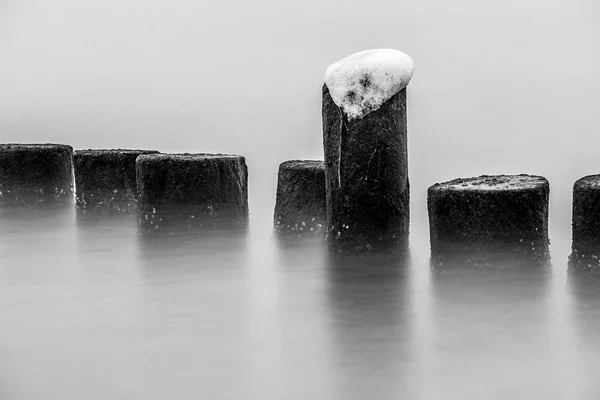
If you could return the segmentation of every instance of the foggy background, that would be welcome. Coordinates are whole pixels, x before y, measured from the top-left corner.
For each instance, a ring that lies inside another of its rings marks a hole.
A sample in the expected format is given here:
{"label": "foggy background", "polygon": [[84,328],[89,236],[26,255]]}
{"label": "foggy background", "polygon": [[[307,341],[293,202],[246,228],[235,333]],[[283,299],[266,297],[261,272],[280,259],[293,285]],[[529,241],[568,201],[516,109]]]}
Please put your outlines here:
{"label": "foggy background", "polygon": [[408,88],[409,159],[414,233],[426,228],[425,190],[434,182],[486,173],[527,173],[544,175],[550,180],[552,197],[550,223],[567,229],[570,223],[570,190],[577,177],[599,172],[596,145],[599,131],[596,112],[600,89],[600,10],[595,0],[423,1],[273,1],[251,2],[237,0],[225,2],[104,0],[100,1],[53,0],[0,0],[0,142],[60,142],[79,148],[145,148],[168,152],[230,152],[245,155],[249,166],[251,213],[270,224],[278,164],[286,159],[323,158],[320,107],[322,78],[328,65],[349,54],[371,48],[394,48],[409,54],[415,62],[415,74]]}
{"label": "foggy background", "polygon": [[[174,152],[225,152],[246,155],[249,172],[251,224],[249,235],[145,239],[138,231],[134,215],[78,219],[72,209],[52,214],[25,209],[0,211],[0,396],[1,400],[181,398],[238,399],[477,399],[486,398],[597,399],[600,358],[600,304],[597,286],[581,295],[566,280],[567,257],[570,251],[572,185],[579,177],[600,172],[598,106],[600,89],[600,6],[597,0],[574,0],[266,1],[0,0],[0,142],[58,142],[81,148],[135,148]],[[282,244],[271,238],[278,164],[289,159],[322,159],[321,92],[325,70],[332,63],[352,53],[373,48],[394,48],[412,57],[416,70],[408,88],[409,175],[411,183],[411,250],[409,259],[391,262],[328,259],[321,240]],[[513,274],[430,275],[426,188],[452,178],[499,174],[542,174],[551,182],[550,225],[552,273],[550,277],[519,271]]]}

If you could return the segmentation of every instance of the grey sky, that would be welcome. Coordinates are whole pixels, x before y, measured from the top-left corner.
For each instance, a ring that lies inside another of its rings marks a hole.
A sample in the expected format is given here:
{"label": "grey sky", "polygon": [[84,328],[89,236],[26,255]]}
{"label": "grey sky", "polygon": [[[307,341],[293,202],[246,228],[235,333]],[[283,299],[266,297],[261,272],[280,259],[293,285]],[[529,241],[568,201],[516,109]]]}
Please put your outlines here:
{"label": "grey sky", "polygon": [[386,0],[362,1],[229,2],[161,1],[1,0],[0,5],[0,141],[69,143],[76,147],[144,147],[167,151],[239,152],[247,156],[255,186],[261,184],[255,174],[275,174],[277,163],[292,158],[321,158],[320,91],[326,66],[353,52],[371,48],[393,47],[409,54],[415,62],[415,74],[409,86],[409,160],[416,196],[435,181],[487,173],[543,173],[566,187],[596,164],[597,155],[593,150],[599,127],[595,116],[600,90],[600,37],[597,5],[588,0],[569,1],[516,0],[492,2],[439,0],[392,2]]}

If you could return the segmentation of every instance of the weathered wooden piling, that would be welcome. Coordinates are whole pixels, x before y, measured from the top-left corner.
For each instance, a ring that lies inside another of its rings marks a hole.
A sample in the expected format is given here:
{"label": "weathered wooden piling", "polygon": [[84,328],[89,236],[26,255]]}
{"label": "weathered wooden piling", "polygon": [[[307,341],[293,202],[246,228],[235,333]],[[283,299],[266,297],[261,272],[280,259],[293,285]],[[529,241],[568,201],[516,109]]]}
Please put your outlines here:
{"label": "weathered wooden piling", "polygon": [[326,205],[325,172],[324,162],[313,160],[292,160],[281,163],[279,167],[275,209],[274,214],[274,225],[278,230],[299,232],[300,233],[320,232],[326,223]]}
{"label": "weathered wooden piling", "polygon": [[0,144],[0,206],[16,205],[21,206],[32,206],[46,204],[72,204],[74,199],[73,192],[74,187],[73,176],[73,150],[71,146],[60,144]]}
{"label": "weathered wooden piling", "polygon": [[413,73],[413,62],[407,55],[398,51],[383,49],[356,53],[331,65],[326,73],[322,94],[322,112],[327,202],[327,235],[329,240],[349,249],[407,242],[409,227],[409,187],[407,145],[406,87]]}
{"label": "weathered wooden piling", "polygon": [[508,256],[513,256],[517,259],[538,263],[544,263],[549,259],[548,220],[549,182],[541,176],[522,175],[509,175],[485,176],[454,180],[433,185],[428,190],[427,197],[429,217],[432,260],[459,259],[463,256],[484,259],[494,259],[496,255],[504,259]]}
{"label": "weathered wooden piling", "polygon": [[76,188],[77,207],[85,212],[117,213],[135,210],[137,202],[136,167],[136,158],[143,154],[153,154],[159,152],[152,150],[110,149],[90,149],[86,150],[75,150],[74,155],[74,164]]}
{"label": "weathered wooden piling", "polygon": [[248,216],[248,170],[243,156],[223,154],[189,154],[151,154],[138,156],[136,163],[137,184],[139,196],[140,225],[147,230],[201,228],[232,223],[246,224]]}
{"label": "weathered wooden piling", "polygon": [[589,175],[578,180],[574,183],[573,190],[572,227],[572,252],[569,258],[569,267],[580,272],[588,272],[596,274],[600,274],[600,175]]}

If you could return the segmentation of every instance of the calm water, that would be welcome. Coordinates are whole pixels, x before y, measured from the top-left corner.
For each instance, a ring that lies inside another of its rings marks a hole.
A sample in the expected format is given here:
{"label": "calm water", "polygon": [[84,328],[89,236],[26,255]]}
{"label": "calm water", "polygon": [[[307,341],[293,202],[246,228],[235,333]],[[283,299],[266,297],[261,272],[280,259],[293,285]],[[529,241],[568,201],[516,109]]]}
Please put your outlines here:
{"label": "calm water", "polygon": [[[282,2],[274,0],[214,2],[110,0],[81,2],[77,0],[0,0],[0,142],[60,142],[79,148],[143,148],[171,152],[221,152],[245,154],[249,166],[251,222],[248,231],[152,238],[140,235],[134,217],[78,218],[74,211],[0,210],[0,398],[10,400],[62,399],[418,399],[597,399],[600,395],[600,284],[568,281],[566,271],[570,244],[571,188],[577,178],[599,172],[598,151],[600,77],[600,9],[597,0],[413,1],[324,1]],[[405,51],[415,62],[415,74],[407,90],[411,195],[411,249],[407,257],[338,260],[329,256],[320,240],[281,241],[271,233],[277,166],[287,159],[322,158],[320,99],[323,74],[329,64],[353,52],[385,46]],[[430,273],[425,192],[434,183],[459,177],[516,173],[541,174],[550,180],[551,273],[526,271]]]}
{"label": "calm water", "polygon": [[597,377],[600,354],[600,286],[591,282],[567,280],[566,267],[569,235],[553,231],[553,267],[551,272],[527,269],[499,272],[430,270],[427,238],[413,235],[410,254],[337,257],[327,252],[320,238],[283,239],[271,233],[269,222],[253,220],[248,231],[214,231],[195,234],[146,236],[137,227],[135,216],[80,216],[72,210],[0,210],[0,308],[1,394],[3,399],[207,398],[332,399],[545,398],[596,398],[600,393]]}

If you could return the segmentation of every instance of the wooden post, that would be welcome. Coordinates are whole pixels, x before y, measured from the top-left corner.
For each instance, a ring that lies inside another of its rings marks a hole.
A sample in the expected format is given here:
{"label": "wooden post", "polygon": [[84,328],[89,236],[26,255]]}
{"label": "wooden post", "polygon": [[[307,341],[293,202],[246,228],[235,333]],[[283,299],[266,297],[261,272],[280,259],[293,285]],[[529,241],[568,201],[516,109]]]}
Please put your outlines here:
{"label": "wooden post", "polygon": [[72,204],[74,199],[73,192],[74,185],[73,178],[73,150],[71,146],[60,144],[0,144],[0,206],[33,206],[45,204],[51,205],[60,204]]}
{"label": "wooden post", "polygon": [[427,195],[432,259],[442,261],[446,258],[455,258],[463,256],[488,257],[513,255],[518,258],[544,263],[549,259],[548,220],[549,182],[541,176],[520,175],[509,175],[485,176],[454,180],[433,185],[428,190]]}
{"label": "wooden post", "polygon": [[301,233],[316,233],[321,231],[326,221],[325,167],[323,161],[307,160],[294,160],[282,163],[279,167],[275,210],[274,215],[274,225],[276,229],[283,231],[291,231]]}
{"label": "wooden post", "polygon": [[232,223],[246,223],[248,216],[248,172],[244,157],[237,155],[213,154],[151,154],[138,156],[136,161],[137,185],[140,198],[140,226],[148,230],[202,228]]}
{"label": "wooden post", "polygon": [[74,154],[74,161],[77,205],[80,210],[87,212],[114,213],[126,212],[136,209],[138,199],[136,180],[136,158],[140,155],[158,153],[157,151],[147,150],[113,149],[91,149],[87,150],[76,150]]}
{"label": "wooden post", "polygon": [[399,51],[383,49],[366,51],[352,55],[333,64],[327,70],[322,95],[322,111],[327,200],[327,221],[328,239],[340,245],[342,249],[370,249],[375,246],[407,242],[409,230],[409,192],[406,103],[406,86],[412,76],[413,68],[412,59]]}
{"label": "wooden post", "polygon": [[578,180],[574,183],[573,190],[572,237],[572,252],[569,258],[569,266],[572,272],[584,273],[600,275],[600,175],[589,175]]}

